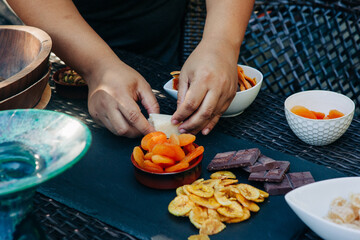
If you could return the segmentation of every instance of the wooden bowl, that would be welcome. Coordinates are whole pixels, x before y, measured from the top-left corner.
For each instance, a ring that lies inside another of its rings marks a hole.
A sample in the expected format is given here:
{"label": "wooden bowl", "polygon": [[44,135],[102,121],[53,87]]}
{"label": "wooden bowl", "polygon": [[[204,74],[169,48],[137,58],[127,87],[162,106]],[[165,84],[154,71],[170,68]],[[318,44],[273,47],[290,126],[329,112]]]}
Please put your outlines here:
{"label": "wooden bowl", "polygon": [[22,109],[31,108],[35,107],[38,102],[39,102],[41,98],[45,88],[49,80],[50,73],[50,69],[44,76],[27,88],[20,92],[6,99],[0,101],[0,110],[17,109]]}
{"label": "wooden bowl", "polygon": [[44,76],[48,72],[49,66],[49,58],[52,46],[52,42],[50,36],[40,29],[28,26],[4,25],[0,27],[0,101],[8,98],[19,93],[28,88]]}
{"label": "wooden bowl", "polygon": [[88,95],[88,86],[87,84],[83,85],[70,84],[59,81],[59,75],[60,73],[70,69],[69,67],[65,67],[55,72],[52,78],[55,84],[56,93],[60,96],[65,98],[74,99],[87,99]]}

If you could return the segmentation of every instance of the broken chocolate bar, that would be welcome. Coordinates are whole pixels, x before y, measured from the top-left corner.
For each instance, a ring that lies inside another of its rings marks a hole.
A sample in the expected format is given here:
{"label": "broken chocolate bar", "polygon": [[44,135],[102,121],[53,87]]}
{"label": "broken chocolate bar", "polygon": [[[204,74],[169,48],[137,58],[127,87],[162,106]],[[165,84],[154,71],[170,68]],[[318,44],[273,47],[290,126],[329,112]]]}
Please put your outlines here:
{"label": "broken chocolate bar", "polygon": [[268,170],[276,168],[277,167],[273,164],[277,162],[276,161],[262,154],[261,154],[259,158],[257,160],[253,165],[244,167],[243,169],[248,172],[250,173],[255,172]]}
{"label": "broken chocolate bar", "polygon": [[289,173],[284,176],[286,176],[282,182],[278,183],[268,183],[268,182],[264,184],[265,191],[269,193],[271,195],[280,195],[285,194],[290,191],[301,186],[303,186],[307,184],[315,182],[310,172],[296,172],[292,173]]}
{"label": "broken chocolate bar", "polygon": [[210,171],[217,170],[221,170],[241,167],[253,165],[258,158],[260,154],[260,150],[257,148],[251,148],[253,149],[248,149],[236,151],[227,152],[223,153],[218,153],[214,158],[209,164],[206,168]]}
{"label": "broken chocolate bar", "polygon": [[273,169],[250,173],[248,180],[255,181],[274,182],[281,182],[284,178],[285,174],[288,170],[290,166],[290,162],[286,161],[273,161],[272,164]]}

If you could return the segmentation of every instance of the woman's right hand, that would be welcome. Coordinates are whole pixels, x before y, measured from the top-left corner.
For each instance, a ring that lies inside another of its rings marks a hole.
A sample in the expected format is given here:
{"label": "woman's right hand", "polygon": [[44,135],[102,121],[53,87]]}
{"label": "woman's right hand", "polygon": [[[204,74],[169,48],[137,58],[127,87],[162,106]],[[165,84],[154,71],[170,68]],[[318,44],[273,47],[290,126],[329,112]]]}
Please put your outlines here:
{"label": "woman's right hand", "polygon": [[93,72],[88,76],[83,77],[88,83],[89,87],[88,104],[89,113],[97,123],[107,128],[116,135],[133,138],[154,131],[153,127],[147,120],[142,113],[138,104],[142,104],[148,113],[159,113],[159,106],[150,86],[142,76],[138,72],[119,60],[118,63],[100,70]]}

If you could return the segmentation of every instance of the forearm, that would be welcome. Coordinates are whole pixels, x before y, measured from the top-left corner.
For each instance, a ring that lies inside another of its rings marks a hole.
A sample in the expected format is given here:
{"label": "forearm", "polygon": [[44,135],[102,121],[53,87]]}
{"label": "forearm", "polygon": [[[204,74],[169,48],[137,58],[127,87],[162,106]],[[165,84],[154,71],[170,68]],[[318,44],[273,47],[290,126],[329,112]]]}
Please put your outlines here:
{"label": "forearm", "polygon": [[203,36],[203,40],[214,42],[218,44],[225,44],[229,46],[233,49],[234,56],[238,57],[239,52],[241,44],[243,40],[248,23],[254,4],[254,0],[206,0],[207,10],[207,16]]}
{"label": "forearm", "polygon": [[[68,0],[8,0],[9,4],[22,20],[26,24],[41,28],[51,36],[53,43],[53,50],[59,57],[85,77],[93,74],[93,69],[99,69],[104,68],[116,59],[118,61],[117,57],[110,48],[96,33],[86,22],[79,13],[72,1]],[[97,65],[97,68],[92,67]]]}

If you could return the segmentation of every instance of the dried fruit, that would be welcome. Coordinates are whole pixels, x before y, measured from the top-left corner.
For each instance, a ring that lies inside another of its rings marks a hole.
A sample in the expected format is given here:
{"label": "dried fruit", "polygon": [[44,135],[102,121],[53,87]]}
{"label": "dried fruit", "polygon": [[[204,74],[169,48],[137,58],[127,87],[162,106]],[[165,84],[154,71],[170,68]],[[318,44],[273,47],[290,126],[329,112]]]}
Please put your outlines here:
{"label": "dried fruit", "polygon": [[184,195],[180,195],[180,196],[175,197],[170,203],[168,207],[169,212],[174,215],[177,216],[184,216],[189,212],[191,211],[194,206],[194,204],[190,201],[189,200],[188,196]]}
{"label": "dried fruit", "polygon": [[222,230],[226,228],[226,225],[221,222],[220,220],[212,218],[208,218],[210,219],[205,220],[202,224],[199,231],[200,235],[211,235],[216,234],[222,231]]}
{"label": "dried fruit", "polygon": [[[235,184],[239,181],[235,178],[228,178],[220,179],[224,176],[234,177],[231,173],[229,176],[227,172],[225,175],[220,171],[213,176],[220,176],[221,178],[209,179],[205,180],[201,178],[195,181],[191,184],[184,185],[176,189],[177,197],[181,196],[185,196],[193,207],[192,207],[191,211],[181,216],[188,216],[192,224],[199,229],[199,235],[194,235],[193,239],[197,239],[197,236],[205,236],[215,234],[225,229],[226,225],[223,223],[236,223],[244,221],[250,218],[251,214],[250,211],[257,212],[261,209],[254,201],[262,201],[270,195],[266,192],[247,184]],[[244,194],[248,197],[246,198],[243,194]],[[255,200],[246,199],[251,198]]]}
{"label": "dried fruit", "polygon": [[228,171],[217,171],[219,172],[215,172],[211,174],[210,178],[213,179],[236,179],[235,173],[234,175],[232,172]]}

